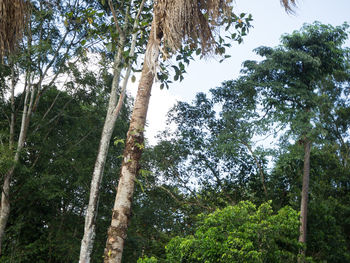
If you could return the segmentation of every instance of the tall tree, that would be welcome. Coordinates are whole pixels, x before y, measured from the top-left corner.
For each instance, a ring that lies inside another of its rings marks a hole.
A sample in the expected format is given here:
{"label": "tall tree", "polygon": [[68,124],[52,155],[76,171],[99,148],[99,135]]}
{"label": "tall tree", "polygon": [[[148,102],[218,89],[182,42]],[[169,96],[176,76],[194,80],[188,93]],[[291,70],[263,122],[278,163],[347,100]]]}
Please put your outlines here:
{"label": "tall tree", "polygon": [[[122,107],[125,97],[126,89],[135,55],[135,51],[139,27],[139,20],[145,1],[128,1],[123,11],[121,7],[116,11],[111,0],[108,1],[113,16],[118,40],[115,44],[116,48],[116,54],[114,55],[113,70],[113,80],[111,84],[111,89],[109,102],[104,125],[102,132],[94,169],[91,182],[89,203],[86,212],[84,234],[81,244],[80,258],[79,263],[89,263],[93,245],[95,233],[97,212],[99,199],[99,194],[104,168],[106,161],[110,142],[116,122]],[[126,70],[121,89],[119,91],[120,79],[123,68],[126,68]],[[126,52],[126,45],[131,42],[126,58],[122,57]],[[133,18],[130,22],[131,14],[136,12]],[[139,45],[143,44],[139,40]],[[144,22],[148,23],[145,18]],[[124,19],[117,19],[121,17]]]}
{"label": "tall tree", "polygon": [[[16,165],[20,159],[20,155],[25,145],[31,118],[38,106],[42,95],[49,89],[53,87],[61,76],[68,74],[71,78],[76,70],[76,63],[86,54],[84,50],[81,46],[82,41],[87,37],[90,23],[82,23],[85,18],[88,3],[78,0],[73,1],[64,1],[59,3],[55,2],[31,1],[31,15],[26,26],[24,37],[18,47],[20,51],[13,55],[7,54],[2,61],[2,65],[12,73],[5,80],[1,89],[2,93],[6,94],[9,90],[12,111],[6,116],[9,124],[8,146],[13,152],[13,165],[4,173],[1,198],[0,221],[0,246],[3,239],[7,222],[10,212],[10,189],[12,180]],[[14,98],[15,94],[15,89],[23,89],[22,100],[16,106]],[[16,119],[21,118],[21,124],[16,126]],[[74,56],[76,56],[74,61],[67,61]],[[14,143],[17,138],[17,144]],[[19,130],[18,134],[15,129]]]}
{"label": "tall tree", "polygon": [[[233,14],[230,5],[233,2],[229,0],[196,1],[192,2],[182,1],[172,1],[163,0],[155,2],[154,8],[154,16],[145,55],[142,73],[137,94],[126,141],[126,145],[116,198],[113,210],[111,226],[108,231],[108,235],[104,258],[104,262],[121,262],[122,255],[128,222],[131,214],[131,205],[134,188],[134,183],[139,167],[139,160],[141,156],[143,145],[143,134],[151,90],[156,71],[158,58],[160,51],[166,58],[168,49],[174,53],[181,48],[184,41],[195,45],[200,44],[202,55],[208,54],[217,48],[214,28],[218,26],[236,24],[236,28],[242,28],[242,33],[245,34],[247,29],[242,19]],[[284,1],[281,2],[288,8],[290,1]],[[223,53],[222,48],[218,53]],[[163,48],[160,47],[163,42]]]}
{"label": "tall tree", "polygon": [[348,71],[349,65],[346,59],[347,50],[341,46],[347,38],[347,24],[336,27],[315,22],[311,25],[305,25],[301,30],[282,37],[282,45],[276,48],[262,47],[255,50],[259,55],[266,58],[262,62],[245,61],[243,70],[246,80],[250,85],[254,85],[260,93],[261,103],[267,112],[271,116],[282,125],[286,125],[290,128],[289,133],[294,136],[294,139],[304,147],[304,154],[300,213],[300,232],[299,241],[306,244],[307,216],[307,208],[309,188],[310,164],[310,157],[311,145],[321,128],[320,111],[332,111],[331,106],[342,93],[343,74]]}

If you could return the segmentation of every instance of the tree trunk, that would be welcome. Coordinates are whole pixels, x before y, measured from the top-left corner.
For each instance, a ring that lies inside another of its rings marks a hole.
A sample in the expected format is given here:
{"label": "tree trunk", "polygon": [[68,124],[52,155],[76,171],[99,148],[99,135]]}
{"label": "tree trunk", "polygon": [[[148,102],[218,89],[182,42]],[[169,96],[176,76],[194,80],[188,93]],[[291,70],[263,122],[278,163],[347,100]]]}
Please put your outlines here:
{"label": "tree trunk", "polygon": [[[117,55],[114,62],[114,74],[110,98],[106,117],[100,141],[98,152],[91,183],[90,192],[89,203],[85,218],[84,235],[81,244],[80,256],[79,263],[89,263],[91,259],[91,255],[94,241],[96,224],[96,219],[98,211],[99,191],[101,183],[106,160],[108,153],[109,145],[116,121],[122,108],[125,96],[126,88],[131,71],[131,67],[132,61],[130,60],[127,68],[120,93],[118,103],[117,100],[117,93],[120,81],[121,68],[122,54],[124,50],[125,40],[125,35],[121,34],[119,42],[119,47]],[[133,57],[135,53],[136,42],[137,38],[137,31],[132,36],[130,51],[129,57]],[[145,0],[143,0],[141,4],[137,15],[136,15],[132,31],[135,31],[138,25],[138,20],[144,5]],[[114,13],[113,7],[110,2],[112,12]],[[125,20],[125,25],[127,25],[127,20]],[[124,34],[127,28],[124,28]],[[115,23],[119,22],[115,19]]]}
{"label": "tree trunk", "polygon": [[[1,254],[1,245],[3,240],[5,229],[10,211],[10,205],[8,195],[10,187],[10,182],[14,167],[13,167],[5,174],[4,178],[3,187],[1,196],[0,221],[0,256]],[[10,128],[9,145],[9,149],[13,151],[14,144],[14,140],[15,118],[15,105],[14,100],[15,80],[14,65],[12,65],[11,70],[11,115]]]}
{"label": "tree trunk", "polygon": [[[309,186],[310,166],[310,159],[311,143],[309,139],[305,137],[304,144],[304,159],[303,176],[303,180],[301,196],[300,220],[300,229],[299,242],[306,244],[307,226],[307,219],[308,197]],[[303,249],[300,254],[305,255],[305,249]]]}
{"label": "tree trunk", "polygon": [[[28,85],[26,92],[24,101],[24,105],[21,124],[21,128],[16,151],[14,158],[14,163],[7,173],[5,174],[2,189],[1,197],[0,220],[0,256],[2,253],[2,244],[4,237],[7,223],[10,212],[10,185],[14,170],[16,165],[19,160],[20,154],[23,148],[26,136],[33,104],[35,90]],[[29,96],[30,96],[29,106],[28,104]]]}
{"label": "tree trunk", "polygon": [[89,202],[85,217],[84,235],[81,244],[79,263],[89,263],[95,235],[96,220],[98,208],[99,191],[109,147],[116,120],[119,112],[115,112],[117,97],[117,92],[119,84],[121,69],[121,61],[124,44],[123,42],[115,58],[114,65],[114,74],[111,93],[106,117],[102,132],[92,178],[90,190]]}
{"label": "tree trunk", "polygon": [[120,263],[121,261],[127,229],[131,213],[131,206],[134,189],[134,183],[139,167],[139,162],[143,147],[144,139],[143,135],[151,91],[155,74],[154,67],[156,65],[159,53],[159,46],[160,40],[154,38],[154,23],[152,23],[152,27],[146,50],[141,78],[139,84],[138,90],[132,115],[129,130],[127,136],[126,143],[116,197],[112,214],[111,226],[109,227],[108,234],[104,256],[104,263]]}
{"label": "tree trunk", "polygon": [[15,86],[16,85],[15,76],[14,66],[12,63],[11,70],[11,111],[10,129],[9,142],[9,149],[12,150],[13,150],[14,146],[14,142],[15,124]]}

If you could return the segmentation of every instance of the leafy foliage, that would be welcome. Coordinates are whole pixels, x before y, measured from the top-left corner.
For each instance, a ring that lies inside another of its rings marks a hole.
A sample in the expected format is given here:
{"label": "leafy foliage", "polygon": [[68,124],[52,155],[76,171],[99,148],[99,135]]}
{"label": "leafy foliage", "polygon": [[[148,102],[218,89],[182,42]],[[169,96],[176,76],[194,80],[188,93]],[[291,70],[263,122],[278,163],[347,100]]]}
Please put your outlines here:
{"label": "leafy foliage", "polygon": [[[273,214],[271,207],[269,203],[264,203],[258,208],[250,202],[241,202],[235,206],[229,206],[223,209],[220,209],[209,215],[201,215],[194,235],[182,238],[180,237],[173,238],[166,247],[167,253],[167,258],[165,262],[173,263],[184,262],[292,262],[296,262],[299,246],[297,241],[298,231],[298,213],[289,207],[282,208],[277,214]],[[138,262],[158,262],[153,259],[143,259]]]}
{"label": "leafy foliage", "polygon": [[[21,165],[17,167],[12,190],[13,202],[12,216],[10,218],[4,250],[0,262],[51,262],[71,262],[76,260],[79,254],[84,219],[83,214],[87,200],[91,173],[98,145],[100,132],[105,111],[104,104],[91,104],[97,98],[69,95],[65,92],[50,88],[43,96],[33,118],[31,132],[28,136],[26,151],[22,153]],[[100,215],[97,219],[99,226],[97,233],[98,244],[103,243],[107,221],[105,218],[109,215],[115,181],[114,171],[121,165],[111,156],[121,154],[121,147],[115,147],[111,151],[106,169],[106,179],[103,185],[105,190],[100,198],[105,202],[100,208]],[[114,135],[120,137],[125,136],[127,127],[126,118],[129,112],[125,108]],[[100,259],[104,245],[97,245],[95,259]],[[86,129],[87,125],[92,128]]]}

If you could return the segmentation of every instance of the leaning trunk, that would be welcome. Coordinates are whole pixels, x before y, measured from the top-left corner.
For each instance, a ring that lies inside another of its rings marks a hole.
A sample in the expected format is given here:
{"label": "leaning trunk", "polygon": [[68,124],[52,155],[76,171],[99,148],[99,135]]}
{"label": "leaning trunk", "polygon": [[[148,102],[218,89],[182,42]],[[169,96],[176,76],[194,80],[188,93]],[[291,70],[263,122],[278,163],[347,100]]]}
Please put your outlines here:
{"label": "leaning trunk", "polygon": [[[300,229],[299,242],[303,243],[304,244],[306,243],[307,227],[307,219],[308,197],[309,186],[310,166],[310,159],[311,143],[309,139],[305,137],[304,144],[304,158],[303,179],[301,197],[300,219]],[[305,250],[304,248],[301,252],[302,255],[305,255]]]}
{"label": "leaning trunk", "polygon": [[153,39],[153,24],[150,34],[150,38],[147,47],[140,81],[128,132],[126,142],[116,197],[112,214],[111,226],[109,227],[108,234],[104,256],[104,263],[120,263],[121,261],[127,229],[131,213],[131,206],[134,189],[134,183],[139,167],[139,162],[143,147],[144,139],[143,135],[151,91],[155,72],[153,66],[155,67],[159,52],[158,53],[159,42]]}
{"label": "leaning trunk", "polygon": [[96,220],[98,208],[99,191],[101,183],[108,152],[110,141],[119,112],[115,112],[117,97],[117,92],[119,84],[121,69],[120,65],[124,44],[122,43],[115,58],[114,65],[114,74],[112,87],[107,114],[102,132],[97,156],[91,181],[89,201],[88,207],[86,213],[85,220],[84,235],[81,244],[79,263],[89,263],[93,246],[94,238],[95,236]]}

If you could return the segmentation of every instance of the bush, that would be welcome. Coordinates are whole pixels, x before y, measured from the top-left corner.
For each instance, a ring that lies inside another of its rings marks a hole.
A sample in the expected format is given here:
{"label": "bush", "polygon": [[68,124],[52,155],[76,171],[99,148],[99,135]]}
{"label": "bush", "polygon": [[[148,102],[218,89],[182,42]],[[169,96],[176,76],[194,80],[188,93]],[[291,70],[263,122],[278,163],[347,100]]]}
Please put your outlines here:
{"label": "bush", "polygon": [[[297,262],[298,252],[301,247],[298,241],[299,229],[298,213],[290,207],[285,207],[274,214],[271,207],[271,202],[265,203],[258,208],[250,202],[241,202],[235,206],[230,206],[208,215],[201,215],[197,229],[194,235],[184,237],[176,237],[171,240],[166,247],[167,258],[166,263],[193,263],[230,262],[258,263],[289,262],[293,263]],[[139,263],[153,262],[158,262],[155,258],[138,260]]]}

